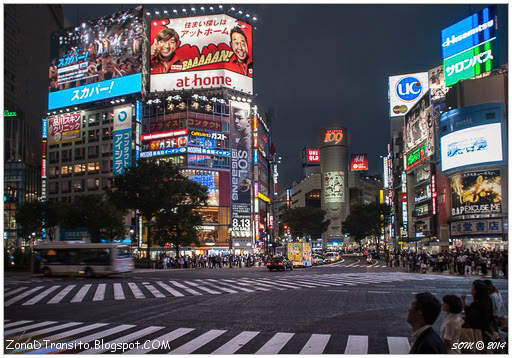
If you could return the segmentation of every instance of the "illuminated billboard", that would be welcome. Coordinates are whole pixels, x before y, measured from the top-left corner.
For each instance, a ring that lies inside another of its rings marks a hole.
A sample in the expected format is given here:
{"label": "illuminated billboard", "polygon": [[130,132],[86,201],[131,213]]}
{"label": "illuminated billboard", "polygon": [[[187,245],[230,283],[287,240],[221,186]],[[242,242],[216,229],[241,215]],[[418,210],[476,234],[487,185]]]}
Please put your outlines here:
{"label": "illuminated billboard", "polygon": [[251,94],[253,93],[253,56],[252,25],[224,14],[152,20],[150,34],[151,53],[150,80],[150,91],[186,90],[206,88],[228,88]]}
{"label": "illuminated billboard", "polygon": [[466,166],[487,163],[499,162],[503,160],[503,148],[501,123],[491,123],[493,124],[480,125],[459,130],[448,134],[441,137],[441,143],[440,147],[441,153],[441,170],[445,171],[456,168]]}
{"label": "illuminated billboard", "polygon": [[312,149],[308,148],[307,151],[306,163],[320,163],[320,150],[318,149]]}
{"label": "illuminated billboard", "polygon": [[490,40],[496,37],[497,25],[495,11],[495,7],[491,6],[480,11],[442,30],[441,34],[442,46],[442,58],[446,59]]}
{"label": "illuminated billboard", "polygon": [[412,107],[405,117],[404,134],[404,152],[407,153],[414,149],[424,141],[426,144],[426,156],[432,155],[434,151],[434,137],[433,124],[432,111],[430,99],[430,93],[428,92],[419,100],[417,104]]}
{"label": "illuminated billboard", "polygon": [[443,64],[428,71],[429,85],[431,96],[431,101],[436,101],[444,99],[446,94],[448,90],[446,87],[444,73]]}
{"label": "illuminated billboard", "polygon": [[321,140],[323,145],[346,145],[346,141],[342,140],[345,138],[344,131],[343,129],[323,129],[321,132]]}
{"label": "illuminated billboard", "polygon": [[499,170],[486,170],[482,171],[473,171],[455,175],[450,178],[452,195],[452,216],[476,214],[484,214],[501,213],[502,197],[501,176]]}
{"label": "illuminated billboard", "polygon": [[49,93],[48,110],[96,101],[142,91],[142,50],[143,36],[142,13],[141,7],[121,12],[54,33],[51,40],[50,53],[49,82]]}
{"label": "illuminated billboard", "polygon": [[428,90],[429,86],[428,72],[421,72],[412,74],[393,76],[389,77],[389,89],[390,117],[404,116]]}
{"label": "illuminated billboard", "polygon": [[367,171],[368,169],[368,155],[369,154],[366,153],[362,154],[352,154],[351,157],[351,166],[350,164],[351,171]]}
{"label": "illuminated billboard", "polygon": [[206,171],[194,170],[191,175],[187,174],[188,179],[192,180],[207,188],[208,190],[208,195],[207,206],[219,206],[219,173],[215,171]]}
{"label": "illuminated billboard", "polygon": [[498,67],[498,58],[496,46],[496,39],[492,40],[476,46],[466,51],[444,60],[444,69],[446,86],[452,86],[459,81],[469,79],[484,73],[486,73]]}
{"label": "illuminated billboard", "polygon": [[125,169],[131,166],[132,157],[131,153],[132,143],[132,108],[131,104],[126,106],[116,107],[113,112],[114,116],[113,131],[113,146],[114,150],[113,157],[113,175],[122,175]]}
{"label": "illuminated billboard", "polygon": [[81,128],[81,115],[78,111],[77,113],[68,113],[48,118],[48,142],[50,145],[69,142],[81,140],[81,136],[80,132]]}
{"label": "illuminated billboard", "polygon": [[333,171],[329,172],[324,172],[324,183],[323,187],[324,193],[324,199],[326,203],[338,203],[345,202],[345,183],[344,179],[345,175],[343,171]]}
{"label": "illuminated billboard", "polygon": [[250,104],[242,102],[230,101],[230,112],[231,116],[230,135],[232,152],[231,165],[231,208],[232,230],[231,234],[233,238],[252,238],[251,213],[251,188],[252,184],[251,161],[251,142],[252,134],[251,129]]}

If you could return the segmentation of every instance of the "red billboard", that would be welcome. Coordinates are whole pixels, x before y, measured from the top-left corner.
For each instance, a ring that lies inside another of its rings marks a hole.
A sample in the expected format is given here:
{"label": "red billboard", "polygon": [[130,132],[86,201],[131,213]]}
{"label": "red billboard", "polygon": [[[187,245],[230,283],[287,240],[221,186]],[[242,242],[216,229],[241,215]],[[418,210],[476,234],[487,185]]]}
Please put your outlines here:
{"label": "red billboard", "polygon": [[351,157],[351,171],[367,171],[368,169],[368,156],[367,152],[362,154],[352,154]]}
{"label": "red billboard", "polygon": [[223,14],[192,17],[152,20],[150,34],[151,76],[150,91],[187,90],[205,88],[229,88],[252,94],[253,61],[252,50],[252,25]]}
{"label": "red billboard", "polygon": [[320,161],[320,150],[318,149],[307,149],[307,162],[310,163],[319,163]]}
{"label": "red billboard", "polygon": [[70,113],[59,115],[52,117],[48,118],[49,125],[48,138],[48,142],[50,145],[80,140],[81,138],[80,132],[81,128],[81,115],[78,111],[77,113]]}

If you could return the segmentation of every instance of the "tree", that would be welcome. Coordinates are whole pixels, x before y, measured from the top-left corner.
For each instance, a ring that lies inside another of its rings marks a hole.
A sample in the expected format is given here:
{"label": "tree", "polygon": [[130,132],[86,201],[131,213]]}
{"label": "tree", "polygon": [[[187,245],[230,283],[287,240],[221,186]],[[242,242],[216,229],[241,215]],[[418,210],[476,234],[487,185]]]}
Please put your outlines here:
{"label": "tree", "polygon": [[299,236],[311,238],[314,236],[319,236],[326,231],[330,223],[330,220],[325,220],[325,211],[319,208],[307,207],[300,207],[298,208],[291,208],[286,210],[281,216],[281,222],[285,224],[289,227],[292,236]]}
{"label": "tree", "polygon": [[[150,249],[152,242],[151,232],[153,224],[159,224],[157,231],[167,230],[170,234],[176,226],[173,222],[178,207],[192,206],[196,207],[205,203],[207,199],[207,189],[183,176],[176,165],[168,162],[149,160],[140,160],[138,167],[129,168],[121,175],[114,177],[113,189],[107,192],[113,203],[120,208],[138,210],[142,216],[149,223],[147,238],[147,257],[150,258]],[[181,212],[187,216],[190,212]],[[185,221],[189,218],[183,217],[181,219]]]}
{"label": "tree", "polygon": [[125,236],[125,229],[123,224],[124,212],[120,210],[103,196],[104,195],[90,195],[76,196],[64,219],[63,225],[70,228],[85,227],[87,228],[91,238],[91,242],[100,242],[102,238],[106,238],[111,241]]}
{"label": "tree", "polygon": [[374,238],[378,250],[381,231],[385,224],[391,212],[390,206],[386,204],[371,203],[369,204],[363,204],[354,206],[350,208],[350,213],[342,225],[342,231],[344,234],[348,234],[352,236],[356,242],[360,243],[361,240],[369,236]]}
{"label": "tree", "polygon": [[55,240],[55,228],[63,222],[66,213],[69,209],[69,207],[66,203],[50,201],[32,201],[30,202],[25,202],[17,211],[16,216],[16,220],[19,225],[19,232],[20,236],[27,239],[35,232],[39,237],[42,233],[43,229],[45,229],[50,240]]}

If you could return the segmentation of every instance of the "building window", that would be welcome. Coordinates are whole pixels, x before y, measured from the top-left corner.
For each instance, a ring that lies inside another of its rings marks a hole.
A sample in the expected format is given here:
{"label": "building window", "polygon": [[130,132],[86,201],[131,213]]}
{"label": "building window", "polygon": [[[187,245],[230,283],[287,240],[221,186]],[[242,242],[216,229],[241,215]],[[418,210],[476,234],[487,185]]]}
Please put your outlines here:
{"label": "building window", "polygon": [[112,127],[106,127],[102,129],[102,139],[104,140],[113,139],[112,132]]}
{"label": "building window", "polygon": [[70,176],[72,174],[73,166],[71,165],[66,165],[61,167],[61,175],[64,176]]}
{"label": "building window", "polygon": [[72,159],[72,150],[70,149],[68,150],[63,150],[61,153],[61,159],[63,163],[70,162]]}
{"label": "building window", "polygon": [[88,130],[88,141],[89,143],[93,142],[97,142],[99,139],[99,129]]}
{"label": "building window", "polygon": [[99,163],[100,162],[89,162],[88,165],[88,174],[95,174],[99,173],[100,168]]}
{"label": "building window", "polygon": [[58,189],[59,185],[58,184],[60,183],[56,182],[53,182],[49,184],[49,194],[58,194]]}
{"label": "building window", "polygon": [[99,113],[95,114],[89,115],[89,118],[88,123],[89,127],[98,126],[99,124]]}
{"label": "building window", "polygon": [[79,148],[75,148],[75,160],[79,160],[84,159],[85,155],[85,148],[81,147]]}
{"label": "building window", "polygon": [[113,112],[104,112],[102,115],[102,124],[108,124],[113,122]]}
{"label": "building window", "polygon": [[102,160],[101,163],[101,172],[104,173],[109,173],[111,170],[110,160]]}
{"label": "building window", "polygon": [[55,151],[56,152],[50,152],[49,155],[49,164],[56,163],[59,161],[59,152]]}
{"label": "building window", "polygon": [[71,190],[71,181],[64,181],[66,182],[62,182],[62,193],[69,193]]}
{"label": "building window", "polygon": [[102,143],[102,149],[101,147],[103,157],[112,155],[112,153],[113,143],[111,142],[107,143]]}
{"label": "building window", "polygon": [[97,158],[99,155],[99,145],[95,146],[91,146],[87,148],[88,156],[89,159],[93,158]]}
{"label": "building window", "polygon": [[87,187],[88,191],[92,191],[100,189],[99,188],[99,178],[88,178],[87,181]]}
{"label": "building window", "polygon": [[112,183],[112,178],[103,178],[102,181],[102,189],[110,188]]}
{"label": "building window", "polygon": [[74,175],[84,175],[86,172],[86,167],[85,163],[81,163],[83,164],[75,164],[74,167]]}
{"label": "building window", "polygon": [[79,179],[77,180],[73,180],[73,191],[76,192],[80,192],[84,191],[84,181],[83,179]]}
{"label": "building window", "polygon": [[60,172],[60,168],[57,166],[53,166],[55,167],[49,167],[48,172],[49,179],[50,178],[54,178],[59,176]]}

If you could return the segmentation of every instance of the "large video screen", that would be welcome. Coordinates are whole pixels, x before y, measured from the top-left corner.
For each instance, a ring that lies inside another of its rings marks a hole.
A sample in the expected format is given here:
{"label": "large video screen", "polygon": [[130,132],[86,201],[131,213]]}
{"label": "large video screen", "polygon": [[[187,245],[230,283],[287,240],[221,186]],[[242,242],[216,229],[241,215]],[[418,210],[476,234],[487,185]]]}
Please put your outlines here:
{"label": "large video screen", "polygon": [[421,143],[426,141],[426,156],[432,155],[434,151],[434,140],[433,123],[430,96],[428,91],[419,101],[416,105],[413,106],[405,118],[404,139],[405,146],[404,151],[407,153],[419,146]]}
{"label": "large video screen", "polygon": [[252,94],[253,60],[252,25],[223,14],[192,17],[152,20],[150,34],[150,54],[151,58],[150,71],[151,75],[150,86],[151,91],[187,90],[192,89],[225,87]]}
{"label": "large video screen", "polygon": [[50,110],[128,94],[141,91],[142,50],[143,38],[142,9],[138,8],[121,12],[54,33],[51,40],[50,53],[49,80],[49,101],[48,106]]}
{"label": "large video screen", "polygon": [[501,177],[499,170],[487,170],[481,171],[466,172],[461,174],[457,174],[451,177],[452,205],[452,216],[475,214],[482,214],[501,213],[502,196]]}
{"label": "large video screen", "polygon": [[456,131],[441,137],[441,143],[440,147],[441,153],[441,170],[444,171],[460,167],[485,163],[499,162],[503,160],[503,153],[501,127],[501,123],[493,123],[489,124],[476,126]]}

